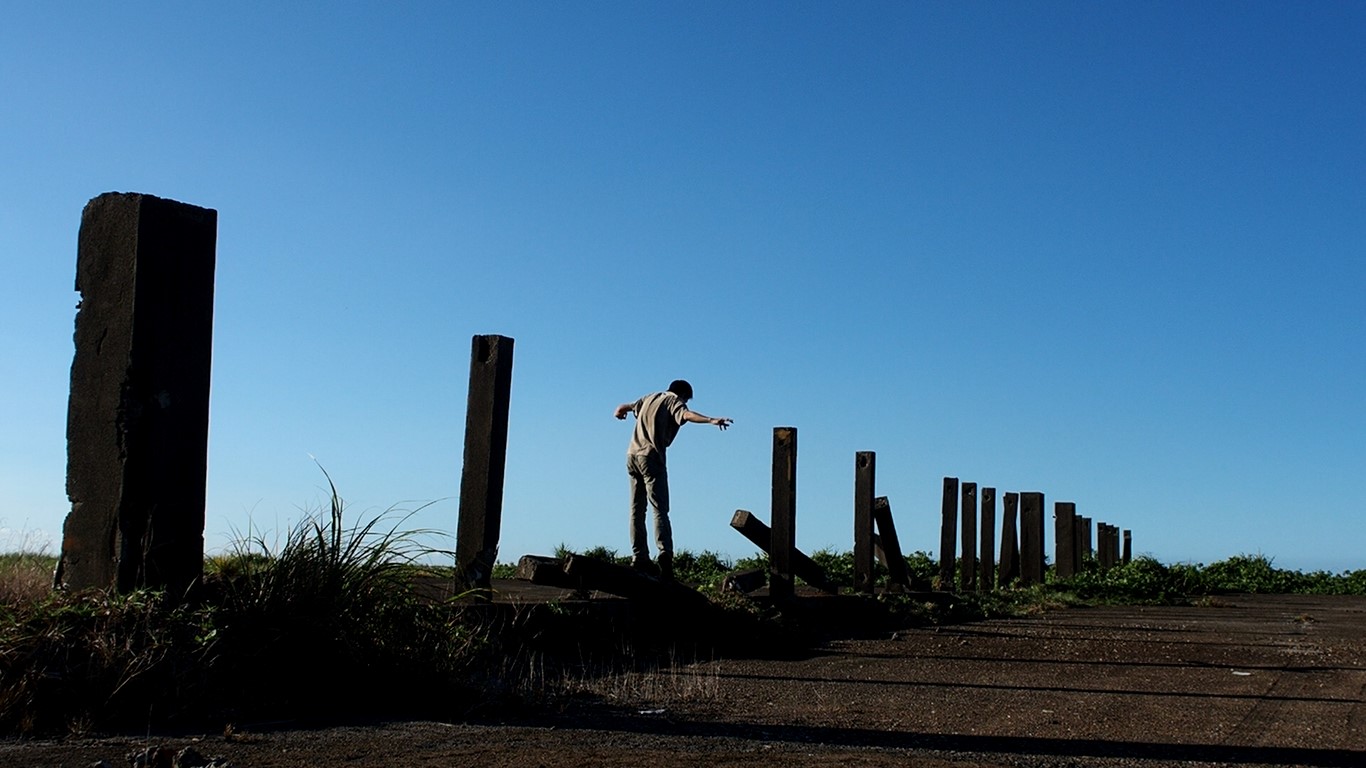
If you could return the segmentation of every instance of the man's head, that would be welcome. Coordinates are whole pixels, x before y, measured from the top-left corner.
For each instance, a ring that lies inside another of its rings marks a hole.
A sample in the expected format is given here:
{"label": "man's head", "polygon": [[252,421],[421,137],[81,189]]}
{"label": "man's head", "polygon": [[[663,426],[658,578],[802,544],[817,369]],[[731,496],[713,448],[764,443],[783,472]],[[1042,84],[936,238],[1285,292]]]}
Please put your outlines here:
{"label": "man's head", "polygon": [[685,402],[691,399],[693,395],[693,390],[690,384],[685,380],[675,380],[669,384],[668,390],[676,395]]}

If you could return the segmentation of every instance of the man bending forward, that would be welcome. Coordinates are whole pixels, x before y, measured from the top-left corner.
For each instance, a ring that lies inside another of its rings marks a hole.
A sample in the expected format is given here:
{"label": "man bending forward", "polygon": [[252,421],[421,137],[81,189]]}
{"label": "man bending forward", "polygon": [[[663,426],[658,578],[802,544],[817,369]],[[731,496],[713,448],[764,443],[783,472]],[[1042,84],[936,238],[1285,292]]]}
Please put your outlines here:
{"label": "man bending forward", "polygon": [[708,417],[688,409],[687,404],[693,394],[691,385],[685,380],[674,380],[666,391],[653,393],[635,401],[617,406],[614,416],[623,421],[628,413],[636,415],[636,423],[627,453],[627,466],[631,494],[630,535],[633,567],[649,572],[655,572],[650,557],[645,522],[647,501],[654,511],[654,531],[658,557],[659,574],[666,579],[672,578],[673,543],[669,515],[669,497],[666,461],[666,451],[685,422],[716,425],[723,431],[732,424],[732,419]]}

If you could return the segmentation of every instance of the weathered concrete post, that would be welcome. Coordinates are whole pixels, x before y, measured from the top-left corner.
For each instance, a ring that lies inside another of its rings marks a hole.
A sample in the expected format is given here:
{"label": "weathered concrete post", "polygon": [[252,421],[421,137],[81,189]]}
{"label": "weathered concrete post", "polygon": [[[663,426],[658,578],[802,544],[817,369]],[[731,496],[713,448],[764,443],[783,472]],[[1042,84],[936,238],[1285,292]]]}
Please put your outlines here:
{"label": "weathered concrete post", "polygon": [[1079,567],[1075,533],[1076,511],[1075,502],[1055,502],[1055,573],[1059,579],[1070,579],[1075,575]]}
{"label": "weathered concrete post", "polygon": [[981,516],[981,532],[979,574],[979,587],[981,591],[990,591],[994,582],[995,560],[995,501],[996,489],[992,487],[983,487],[980,494]]}
{"label": "weathered concrete post", "polygon": [[977,482],[964,482],[961,486],[961,537],[960,586],[962,591],[971,592],[976,590],[976,554],[979,547],[977,536],[978,513],[977,490]]}
{"label": "weathered concrete post", "polygon": [[1108,570],[1119,563],[1119,528],[1105,523],[1098,523],[1098,559],[1101,570]]}
{"label": "weathered concrete post", "polygon": [[1108,526],[1104,523],[1097,523],[1096,527],[1097,545],[1097,556],[1096,558],[1099,569],[1103,571],[1108,569],[1110,565],[1108,561]]}
{"label": "weathered concrete post", "polygon": [[[730,526],[770,556],[772,562],[773,536],[772,529],[747,510],[735,510]],[[831,594],[838,594],[838,585],[832,582],[821,567],[798,549],[793,548],[792,552],[791,569],[794,575],[801,578],[809,585]]]}
{"label": "weathered concrete post", "polygon": [[1087,548],[1086,539],[1087,529],[1084,522],[1085,517],[1074,513],[1073,524],[1073,549],[1078,572],[1087,568],[1086,555]]}
{"label": "weathered concrete post", "polygon": [[178,597],[202,576],[217,211],[148,195],[110,193],[93,198],[83,210],[78,240],[76,287],[82,296],[75,322],[75,345],[67,423],[68,455],[67,493],[72,505],[65,522],[56,583],[73,588],[114,588],[123,593],[141,587],[163,588]]}
{"label": "weathered concrete post", "polygon": [[1002,536],[1000,556],[1000,564],[997,574],[997,586],[1004,588],[1020,577],[1020,556],[1017,529],[1019,493],[1007,492],[1004,497],[1002,524]]}
{"label": "weathered concrete post", "polygon": [[856,591],[870,594],[874,592],[874,554],[873,541],[875,489],[875,472],[876,460],[875,451],[856,452],[855,463],[854,541],[853,557],[854,585]]}
{"label": "weathered concrete post", "polygon": [[792,427],[775,427],[773,435],[772,496],[770,570],[770,595],[775,599],[790,598],[794,593],[793,568],[793,553],[796,548],[795,534],[796,490],[797,429]]}
{"label": "weathered concrete post", "polygon": [[1020,499],[1021,513],[1021,582],[1027,585],[1043,583],[1045,574],[1044,510],[1044,494],[1040,492],[1023,492]]}
{"label": "weathered concrete post", "polygon": [[1130,563],[1132,559],[1132,541],[1131,530],[1125,529],[1122,534],[1123,538],[1122,561],[1126,565]]}
{"label": "weathered concrete post", "polygon": [[941,536],[939,558],[939,574],[940,588],[951,591],[954,581],[954,570],[957,533],[958,478],[946,476],[943,480],[943,491],[941,511]]}
{"label": "weathered concrete post", "polygon": [[472,340],[472,348],[456,551],[457,578],[466,588],[487,590],[490,586],[492,570],[496,562],[500,534],[513,360],[513,338],[496,335],[475,335]]}
{"label": "weathered concrete post", "polygon": [[1090,560],[1094,559],[1093,534],[1093,521],[1091,517],[1085,516],[1078,516],[1078,523],[1081,530],[1081,557],[1085,560]]}

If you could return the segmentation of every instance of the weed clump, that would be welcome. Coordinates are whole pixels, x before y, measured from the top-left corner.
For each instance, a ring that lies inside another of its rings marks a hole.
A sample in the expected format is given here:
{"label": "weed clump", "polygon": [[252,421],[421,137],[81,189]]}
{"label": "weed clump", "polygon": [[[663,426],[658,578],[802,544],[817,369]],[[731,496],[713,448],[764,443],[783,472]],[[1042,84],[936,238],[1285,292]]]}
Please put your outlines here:
{"label": "weed clump", "polygon": [[442,690],[442,710],[457,711],[471,699],[470,670],[486,647],[474,620],[453,603],[418,599],[413,582],[420,532],[398,532],[402,521],[383,516],[350,527],[343,521],[343,502],[333,486],[330,508],[297,524],[274,549],[260,536],[244,538],[231,553],[211,559],[204,580],[182,601],[148,589],[121,595],[99,591],[48,591],[26,598],[7,591],[0,605],[0,732],[23,734],[73,733],[96,727],[128,727],[207,720],[220,722],[362,715],[372,709],[391,714],[432,705],[413,690]]}

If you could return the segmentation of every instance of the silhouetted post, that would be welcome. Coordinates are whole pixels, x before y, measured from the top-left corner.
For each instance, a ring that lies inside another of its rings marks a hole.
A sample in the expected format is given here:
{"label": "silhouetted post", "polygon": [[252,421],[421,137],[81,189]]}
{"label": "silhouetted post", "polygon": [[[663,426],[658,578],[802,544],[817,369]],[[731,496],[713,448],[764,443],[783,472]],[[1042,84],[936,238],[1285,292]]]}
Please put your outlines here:
{"label": "silhouetted post", "polygon": [[1076,516],[1075,503],[1069,502],[1055,502],[1055,573],[1059,579],[1071,579],[1076,573],[1078,569],[1075,529]]}
{"label": "silhouetted post", "polygon": [[1096,544],[1095,555],[1095,560],[1098,568],[1103,570],[1107,567],[1105,561],[1106,556],[1105,549],[1105,523],[1097,523],[1095,526]]}
{"label": "silhouetted post", "polygon": [[855,462],[854,539],[853,558],[855,591],[870,594],[874,592],[874,580],[873,571],[874,553],[873,542],[875,478],[876,452],[865,451],[856,453]]}
{"label": "silhouetted post", "polygon": [[1017,530],[1019,494],[1014,492],[1007,492],[1004,497],[1002,524],[1002,536],[1000,556],[1000,564],[997,574],[997,586],[1004,588],[1020,577],[1020,555]]}
{"label": "silhouetted post", "polygon": [[1027,585],[1043,583],[1045,571],[1044,538],[1044,494],[1040,492],[1023,492],[1020,499],[1021,513],[1021,582]]}
{"label": "silhouetted post", "polygon": [[1100,562],[1102,570],[1108,570],[1119,563],[1119,529],[1112,525],[1101,523],[1099,529],[1102,535],[1103,544],[1100,548]]}
{"label": "silhouetted post", "polygon": [[475,335],[472,341],[472,347],[456,552],[457,578],[467,588],[487,590],[491,584],[491,575],[497,556],[501,522],[514,343],[512,338],[496,335]]}
{"label": "silhouetted post", "polygon": [[961,517],[962,521],[961,538],[960,584],[962,592],[976,591],[976,553],[978,549],[977,532],[978,511],[977,498],[977,484],[973,482],[964,482],[961,486]]}
{"label": "silhouetted post", "polygon": [[1075,554],[1076,566],[1078,571],[1084,570],[1087,566],[1085,554],[1087,548],[1086,543],[1087,529],[1084,522],[1085,517],[1074,513],[1073,526],[1073,550]]}
{"label": "silhouetted post", "polygon": [[202,576],[217,211],[148,195],[109,193],[93,198],[83,209],[78,241],[76,288],[82,295],[75,321],[75,353],[71,371],[67,429],[68,453],[67,493],[72,505],[65,522],[56,583],[73,588],[114,588],[123,593],[142,587],[164,588],[177,599]]}
{"label": "silhouetted post", "polygon": [[1093,519],[1087,516],[1079,516],[1079,523],[1081,530],[1081,541],[1082,539],[1081,553],[1083,560],[1089,560],[1094,559],[1093,534]]}
{"label": "silhouetted post", "polygon": [[772,527],[770,561],[770,594],[774,599],[790,598],[794,592],[792,554],[795,548],[797,429],[790,427],[776,427],[773,436],[772,496]]}
{"label": "silhouetted post", "polygon": [[958,478],[945,477],[943,481],[943,491],[941,513],[941,535],[939,559],[939,574],[940,588],[947,590],[953,589],[955,554],[957,532]]}
{"label": "silhouetted post", "polygon": [[1132,541],[1131,530],[1123,530],[1123,541],[1122,562],[1127,565],[1132,561]]}
{"label": "silhouetted post", "polygon": [[880,550],[882,559],[888,570],[889,587],[899,586],[908,589],[912,586],[906,562],[903,555],[893,521],[889,500],[885,497],[877,497],[874,502],[873,516],[878,533],[875,550]]}
{"label": "silhouetted post", "polygon": [[980,494],[981,516],[981,532],[979,574],[979,587],[981,591],[990,591],[994,582],[995,556],[995,499],[996,489],[992,487],[983,487]]}

